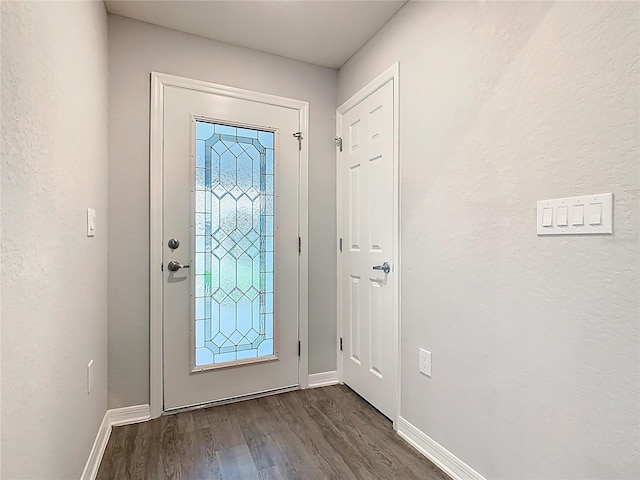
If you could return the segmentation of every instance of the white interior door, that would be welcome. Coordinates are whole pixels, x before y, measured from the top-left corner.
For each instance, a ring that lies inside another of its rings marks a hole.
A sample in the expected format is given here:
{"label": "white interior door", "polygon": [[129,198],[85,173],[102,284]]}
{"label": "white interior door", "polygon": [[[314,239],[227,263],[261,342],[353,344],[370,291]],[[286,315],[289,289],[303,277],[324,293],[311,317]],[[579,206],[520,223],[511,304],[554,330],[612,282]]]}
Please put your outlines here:
{"label": "white interior door", "polygon": [[342,321],[342,366],[343,381],[388,417],[394,419],[396,412],[397,370],[396,322],[395,316],[396,275],[394,261],[395,238],[394,215],[394,80],[389,81],[344,113],[339,113],[339,134],[342,139],[342,152],[338,154],[339,184],[339,226],[342,248],[339,258],[340,309]]}
{"label": "white interior door", "polygon": [[299,142],[292,134],[301,130],[301,113],[299,109],[276,105],[271,102],[166,85],[163,92],[162,278],[162,315],[163,407],[167,410],[298,386],[298,302]]}

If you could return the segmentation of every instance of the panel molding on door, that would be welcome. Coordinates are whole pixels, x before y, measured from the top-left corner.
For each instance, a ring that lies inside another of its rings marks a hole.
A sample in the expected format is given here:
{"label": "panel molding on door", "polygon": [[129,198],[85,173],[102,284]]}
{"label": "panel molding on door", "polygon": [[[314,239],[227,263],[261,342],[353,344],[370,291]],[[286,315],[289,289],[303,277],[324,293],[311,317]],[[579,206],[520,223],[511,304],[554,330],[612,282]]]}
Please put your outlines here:
{"label": "panel molding on door", "polygon": [[399,120],[399,65],[397,62],[338,108],[336,130],[339,148],[337,156],[337,212],[339,243],[337,292],[338,304],[337,308],[339,343],[337,359],[339,380],[351,387],[396,423],[399,415],[400,376],[399,341],[400,333],[399,296],[400,273],[399,144],[398,140]]}
{"label": "panel molding on door", "polygon": [[[163,269],[164,241],[163,209],[165,164],[165,111],[168,92],[184,91],[189,99],[190,92],[214,95],[220,101],[230,103],[240,100],[273,107],[282,107],[296,112],[298,129],[304,139],[308,138],[308,103],[303,101],[160,73],[151,72],[150,160],[150,405],[152,418],[158,417],[164,411],[163,358],[163,291],[165,282]],[[308,250],[303,249],[298,258],[298,288],[299,296],[297,304],[298,336],[301,348],[297,366],[300,387],[306,388],[308,376]],[[302,240],[303,245],[307,245],[308,227],[308,141],[301,141],[298,162],[298,211],[297,234]],[[290,136],[295,132],[283,132],[282,136],[298,145],[298,141]],[[215,120],[215,115],[205,115],[208,119]],[[199,115],[193,115],[192,120],[196,119]]]}

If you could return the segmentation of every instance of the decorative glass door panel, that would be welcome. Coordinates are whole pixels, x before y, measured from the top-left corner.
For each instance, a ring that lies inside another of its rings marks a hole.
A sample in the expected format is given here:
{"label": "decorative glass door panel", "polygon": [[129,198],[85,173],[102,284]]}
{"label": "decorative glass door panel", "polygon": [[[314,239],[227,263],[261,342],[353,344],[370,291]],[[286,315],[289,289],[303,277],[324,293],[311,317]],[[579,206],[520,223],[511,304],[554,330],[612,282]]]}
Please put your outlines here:
{"label": "decorative glass door panel", "polygon": [[274,342],[274,132],[201,120],[195,120],[195,163],[194,282],[192,371],[244,363],[276,359]]}
{"label": "decorative glass door panel", "polygon": [[162,106],[153,117],[162,130],[155,144],[162,159],[162,270],[156,274],[162,276],[162,389],[164,412],[293,387],[299,384],[299,334],[298,330],[300,257],[298,253],[300,176],[300,145],[294,133],[302,130],[306,104],[295,100],[270,97],[228,87],[183,79],[178,80],[180,86],[165,85],[160,96],[157,80],[174,81],[177,77],[156,74],[154,99]]}

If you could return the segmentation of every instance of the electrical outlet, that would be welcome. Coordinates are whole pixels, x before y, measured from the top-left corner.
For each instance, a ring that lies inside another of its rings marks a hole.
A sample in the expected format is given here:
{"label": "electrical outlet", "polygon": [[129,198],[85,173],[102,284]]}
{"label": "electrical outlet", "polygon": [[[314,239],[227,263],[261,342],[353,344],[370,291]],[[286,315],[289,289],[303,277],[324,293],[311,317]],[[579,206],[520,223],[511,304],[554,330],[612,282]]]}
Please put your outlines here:
{"label": "electrical outlet", "polygon": [[424,374],[429,377],[431,377],[431,369],[432,365],[431,356],[431,352],[425,350],[421,348],[419,351],[420,355],[420,359],[419,368],[420,372]]}
{"label": "electrical outlet", "polygon": [[93,387],[93,367],[94,361],[92,360],[88,363],[87,368],[87,374],[86,381],[87,393],[89,394],[91,391]]}

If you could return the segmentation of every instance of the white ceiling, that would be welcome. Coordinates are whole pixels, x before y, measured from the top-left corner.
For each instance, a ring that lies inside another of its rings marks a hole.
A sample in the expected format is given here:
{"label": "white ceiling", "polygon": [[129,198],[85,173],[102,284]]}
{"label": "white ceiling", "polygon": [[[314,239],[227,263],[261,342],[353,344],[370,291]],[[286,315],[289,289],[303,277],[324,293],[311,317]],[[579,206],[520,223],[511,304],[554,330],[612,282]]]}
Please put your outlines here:
{"label": "white ceiling", "polygon": [[293,0],[232,0],[192,1],[188,0],[152,1],[104,0],[108,12],[142,21],[240,46],[254,49],[332,68],[339,68],[403,6],[407,0]]}

